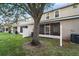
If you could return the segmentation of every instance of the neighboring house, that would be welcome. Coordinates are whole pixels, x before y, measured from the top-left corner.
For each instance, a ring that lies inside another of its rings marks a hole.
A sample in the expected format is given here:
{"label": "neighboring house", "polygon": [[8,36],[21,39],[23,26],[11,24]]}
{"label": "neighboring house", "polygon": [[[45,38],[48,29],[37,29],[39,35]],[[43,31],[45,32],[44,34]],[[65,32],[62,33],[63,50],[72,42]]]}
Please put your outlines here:
{"label": "neighboring house", "polygon": [[[59,40],[59,38],[66,39],[70,39],[70,35],[74,33],[77,34],[79,34],[79,4],[74,4],[76,3],[69,5],[56,9],[52,10],[53,11],[46,12],[43,14],[40,22],[40,26],[39,33],[40,33],[39,36],[44,37],[54,38],[58,38]],[[18,24],[17,30],[21,35],[22,33],[23,37],[28,36],[30,36],[33,31],[33,28],[34,24],[33,26],[34,23],[32,18],[31,17],[26,20],[28,21],[19,21]],[[13,27],[16,27],[16,24],[14,24]]]}

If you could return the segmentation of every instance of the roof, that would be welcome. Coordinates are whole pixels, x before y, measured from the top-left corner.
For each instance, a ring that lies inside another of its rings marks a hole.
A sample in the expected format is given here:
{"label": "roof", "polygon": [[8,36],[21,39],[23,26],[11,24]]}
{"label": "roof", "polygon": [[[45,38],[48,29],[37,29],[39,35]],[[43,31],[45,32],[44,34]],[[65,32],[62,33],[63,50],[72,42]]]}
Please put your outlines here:
{"label": "roof", "polygon": [[53,19],[47,20],[40,21],[43,23],[44,21],[44,23],[47,22],[55,22],[68,20],[79,19],[79,15],[75,15],[71,16],[63,17]]}
{"label": "roof", "polygon": [[50,12],[61,9],[71,6],[75,4],[76,4],[78,3],[74,3],[70,4],[57,8],[50,11],[44,12],[44,14]]}

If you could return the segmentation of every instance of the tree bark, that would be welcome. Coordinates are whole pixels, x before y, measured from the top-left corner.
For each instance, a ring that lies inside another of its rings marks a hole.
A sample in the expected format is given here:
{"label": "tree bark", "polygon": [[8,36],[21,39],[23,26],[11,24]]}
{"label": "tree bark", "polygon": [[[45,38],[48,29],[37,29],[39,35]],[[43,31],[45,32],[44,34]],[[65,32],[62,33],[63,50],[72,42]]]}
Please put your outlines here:
{"label": "tree bark", "polygon": [[11,33],[11,27],[8,28],[8,33]]}
{"label": "tree bark", "polygon": [[34,23],[33,35],[31,44],[35,46],[40,44],[39,39],[39,21]]}

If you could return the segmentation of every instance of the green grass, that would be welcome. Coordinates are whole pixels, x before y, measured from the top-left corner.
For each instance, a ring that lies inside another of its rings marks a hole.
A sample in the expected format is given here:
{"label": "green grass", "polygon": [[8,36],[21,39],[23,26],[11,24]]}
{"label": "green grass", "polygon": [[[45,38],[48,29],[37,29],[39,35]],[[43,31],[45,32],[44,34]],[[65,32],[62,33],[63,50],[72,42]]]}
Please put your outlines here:
{"label": "green grass", "polygon": [[29,55],[27,56],[31,55],[29,56],[33,55],[34,57],[34,55],[43,56],[62,56],[60,55],[65,56],[74,56],[72,55],[77,56],[75,55],[79,56],[79,44],[72,44],[70,41],[69,43],[63,42],[64,47],[63,45],[63,47],[59,47],[59,40],[55,39],[41,38],[40,37],[40,42],[42,42],[44,46],[45,47],[37,48],[30,47],[26,45],[26,46],[27,47],[23,48],[24,43],[30,42],[31,40],[31,38],[22,38],[22,36],[20,35],[11,34],[5,33],[0,33],[0,55],[3,56],[20,56]]}
{"label": "green grass", "polygon": [[22,45],[23,41],[21,35],[17,35],[5,33],[0,33],[0,55],[25,55],[24,50],[23,52]]}

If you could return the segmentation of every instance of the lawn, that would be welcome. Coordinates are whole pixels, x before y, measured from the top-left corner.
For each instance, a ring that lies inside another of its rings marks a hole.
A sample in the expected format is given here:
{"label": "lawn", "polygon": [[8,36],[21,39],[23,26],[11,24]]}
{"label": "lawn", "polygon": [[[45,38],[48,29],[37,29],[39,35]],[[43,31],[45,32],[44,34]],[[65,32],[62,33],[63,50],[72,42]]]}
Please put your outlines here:
{"label": "lawn", "polygon": [[20,35],[11,34],[5,33],[0,33],[0,55],[3,56],[26,56],[24,55],[31,56],[37,55],[40,56],[62,56],[60,55],[65,56],[73,56],[71,55],[77,56],[75,55],[79,56],[79,44],[75,44],[70,42],[63,42],[63,47],[59,47],[59,40],[55,39],[42,38],[38,39],[40,40],[40,43],[41,41],[43,45],[44,46],[35,48],[30,46],[24,45],[32,40],[30,39],[32,38],[22,38],[22,36]]}

